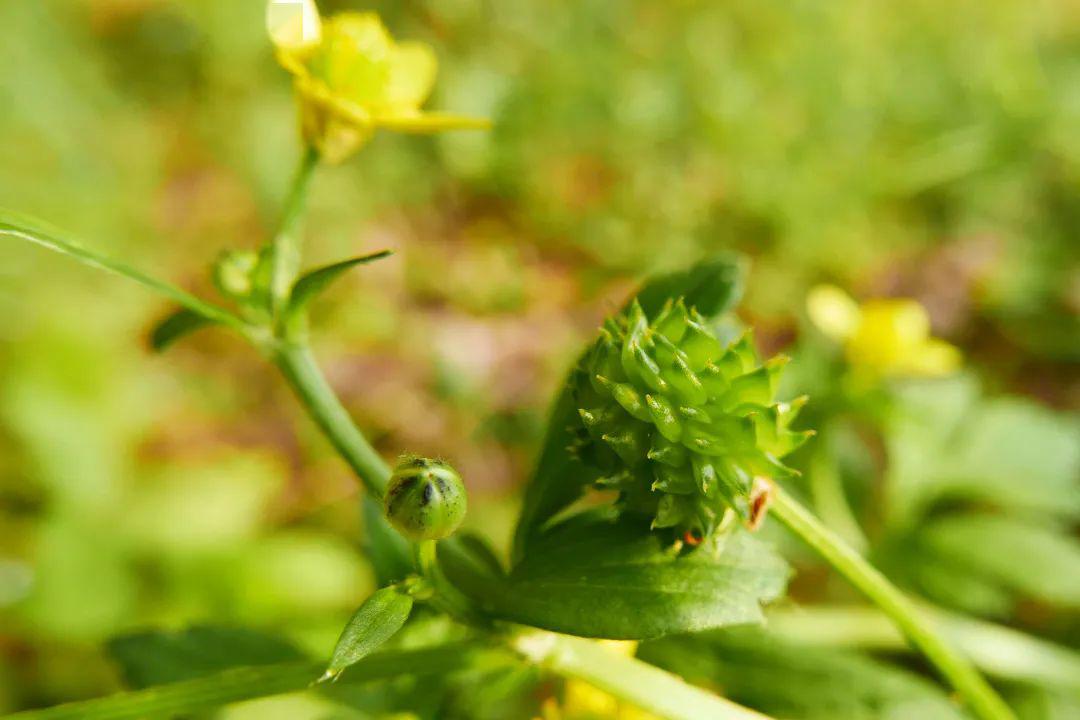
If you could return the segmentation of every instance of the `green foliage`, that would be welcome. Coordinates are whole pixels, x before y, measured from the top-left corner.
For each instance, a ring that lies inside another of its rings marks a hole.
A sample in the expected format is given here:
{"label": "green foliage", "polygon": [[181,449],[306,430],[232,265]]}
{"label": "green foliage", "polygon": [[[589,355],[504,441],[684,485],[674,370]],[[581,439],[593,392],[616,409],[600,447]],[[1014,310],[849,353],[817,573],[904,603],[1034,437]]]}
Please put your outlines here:
{"label": "green foliage", "polygon": [[301,276],[294,285],[291,291],[285,315],[286,323],[295,324],[302,318],[310,302],[323,292],[343,274],[356,266],[373,262],[392,255],[390,251],[381,251],[367,255],[342,261],[309,271]]}
{"label": "green foliage", "polygon": [[629,517],[613,520],[601,514],[582,514],[545,532],[504,580],[493,576],[477,579],[478,571],[454,560],[443,564],[450,578],[468,588],[474,588],[476,602],[501,618],[565,633],[590,637],[637,639],[762,621],[760,605],[782,595],[789,572],[786,564],[764,544],[742,531],[718,537],[689,552],[679,554],[657,535],[647,532],[649,523]]}
{"label": "green foliage", "polygon": [[186,308],[182,308],[173,312],[160,322],[152,331],[150,335],[150,344],[153,350],[160,352],[167,349],[176,342],[186,336],[214,323],[205,317]]}
{"label": "green foliage", "polygon": [[115,637],[107,645],[110,656],[119,666],[127,686],[136,689],[205,677],[235,667],[268,665],[303,660],[305,656],[290,643],[280,638],[244,628],[212,626],[195,626],[176,632],[147,631]]}
{"label": "green foliage", "polygon": [[689,638],[673,638],[646,644],[641,651],[642,656],[695,682],[721,685],[729,697],[776,716],[815,720],[868,720],[916,717],[937,720],[960,720],[966,716],[958,710],[952,700],[931,683],[914,673],[884,663],[855,652],[808,647],[779,641],[759,631],[731,630]]}
{"label": "green foliage", "polygon": [[336,679],[344,670],[378,649],[401,629],[408,618],[413,606],[413,598],[399,587],[390,586],[379,590],[369,597],[357,610],[346,625],[335,647],[322,680]]}

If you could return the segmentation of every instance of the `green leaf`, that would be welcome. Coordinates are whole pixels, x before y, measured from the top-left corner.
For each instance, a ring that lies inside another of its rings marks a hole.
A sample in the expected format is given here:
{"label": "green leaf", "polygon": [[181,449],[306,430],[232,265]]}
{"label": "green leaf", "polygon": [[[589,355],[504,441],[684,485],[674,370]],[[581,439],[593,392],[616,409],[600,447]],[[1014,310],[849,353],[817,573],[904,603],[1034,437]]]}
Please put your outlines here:
{"label": "green leaf", "polygon": [[325,673],[319,681],[335,679],[347,668],[374,652],[400,630],[408,618],[413,604],[413,598],[392,586],[378,590],[361,605],[349,621],[339,638]]}
{"label": "green leaf", "polygon": [[668,300],[683,297],[688,308],[693,307],[706,318],[714,318],[734,308],[743,294],[747,269],[745,259],[736,255],[724,255],[698,263],[686,270],[658,276],[650,279],[635,296],[649,317],[659,311]]}
{"label": "green leaf", "polygon": [[741,529],[721,538],[717,549],[706,545],[679,555],[659,533],[649,531],[649,521],[629,516],[613,521],[598,513],[584,513],[554,527],[535,541],[526,557],[511,572],[507,579],[485,578],[451,561],[442,564],[449,578],[469,593],[486,611],[502,619],[578,636],[623,639],[652,638],[674,633],[693,632],[730,625],[761,622],[761,605],[782,595],[790,569],[770,548]]}
{"label": "green leaf", "polygon": [[969,376],[962,375],[952,378],[905,383],[897,388],[896,402],[888,420],[885,435],[890,461],[888,481],[890,523],[895,526],[912,527],[934,502],[945,499],[960,499],[991,503],[1007,510],[1067,518],[1080,518],[1080,432],[1075,417],[1049,410],[1022,398],[981,399],[978,383]]}
{"label": "green leaf", "polygon": [[[8,715],[4,720],[140,720],[153,717],[189,717],[196,712],[235,702],[305,690],[311,683],[311,677],[322,668],[318,663],[303,661],[261,666],[232,668],[210,676],[84,701]],[[453,643],[410,650],[380,652],[357,663],[342,680],[341,685],[354,685],[406,675],[421,676],[442,676],[488,660],[484,652],[464,643]]]}
{"label": "green leaf", "polygon": [[286,313],[287,317],[291,318],[297,316],[316,297],[324,291],[336,280],[347,271],[356,266],[373,262],[391,255],[391,251],[384,250],[374,253],[338,262],[309,271],[300,277],[292,288]]}
{"label": "green leaf", "polygon": [[1065,608],[1080,608],[1080,543],[1065,530],[999,515],[973,514],[955,515],[935,520],[919,530],[916,541],[920,549],[988,582],[1001,585],[1022,596],[1036,599]]}
{"label": "green leaf", "polygon": [[85,248],[80,244],[63,236],[62,232],[49,228],[40,221],[27,219],[13,212],[0,209],[0,234],[18,238],[41,246],[72,258],[88,266],[114,273],[135,281],[175,301],[189,310],[207,319],[243,330],[245,326],[241,320],[227,311],[186,292],[175,286],[146,274],[121,261],[113,259]]}
{"label": "green leaf", "polygon": [[923,720],[960,720],[965,717],[939,687],[914,673],[876,661],[855,652],[817,648],[781,642],[758,630],[736,629],[694,637],[670,638],[643,645],[638,653],[640,657],[685,677],[689,682],[723,687],[725,695],[733,700],[778,717],[789,717],[804,720],[878,720],[882,718],[919,718]]}
{"label": "green leaf", "polygon": [[128,687],[141,688],[203,677],[234,667],[266,665],[301,660],[304,655],[286,640],[250,629],[228,627],[198,626],[175,632],[149,631],[112,638],[107,645],[108,653],[117,662]]}
{"label": "green leaf", "polygon": [[[595,471],[581,463],[567,451],[571,438],[569,429],[577,423],[576,410],[571,394],[568,375],[551,411],[544,440],[531,478],[525,487],[523,502],[514,536],[512,556],[515,561],[522,557],[545,523],[580,497],[597,476]],[[742,295],[746,263],[737,256],[722,256],[702,262],[684,271],[662,275],[649,280],[627,304],[637,299],[647,314],[657,313],[667,300],[684,296],[689,307],[694,307],[706,318],[714,318],[732,309]]]}
{"label": "green leaf", "polygon": [[157,325],[151,333],[150,340],[151,348],[157,352],[162,352],[180,339],[202,328],[215,324],[213,320],[185,308],[174,311]]}

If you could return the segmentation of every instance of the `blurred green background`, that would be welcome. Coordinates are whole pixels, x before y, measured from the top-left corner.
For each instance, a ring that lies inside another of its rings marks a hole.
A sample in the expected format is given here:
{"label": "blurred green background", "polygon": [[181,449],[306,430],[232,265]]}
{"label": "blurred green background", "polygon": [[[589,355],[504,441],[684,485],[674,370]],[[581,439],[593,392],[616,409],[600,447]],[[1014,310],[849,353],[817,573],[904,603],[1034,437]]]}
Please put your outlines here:
{"label": "blurred green background", "polygon": [[[550,398],[582,342],[642,277],[722,251],[741,250],[753,259],[742,315],[767,351],[787,349],[806,360],[794,370],[801,388],[830,387],[839,372],[809,338],[803,307],[808,288],[829,280],[861,297],[914,296],[929,309],[936,334],[962,347],[968,371],[947,388],[904,390],[919,413],[868,443],[857,429],[833,434],[868,479],[847,489],[873,511],[875,478],[926,477],[927,467],[957,462],[949,417],[981,412],[963,467],[982,462],[1018,495],[1042,494],[1013,542],[997,527],[941,530],[922,543],[949,562],[913,566],[908,537],[885,522],[876,556],[932,599],[1071,644],[1080,644],[1080,588],[1064,579],[1049,593],[1044,578],[1079,577],[1076,411],[1080,403],[1080,5],[1068,0],[893,2],[783,0],[579,2],[453,0],[369,3],[321,0],[320,9],[377,8],[395,36],[429,41],[440,58],[440,79],[430,107],[491,116],[494,130],[419,138],[380,134],[354,161],[318,174],[307,229],[310,264],[388,247],[397,255],[354,274],[316,307],[313,338],[330,380],[387,457],[410,450],[448,458],[463,472],[473,499],[470,522],[505,545]],[[0,712],[101,694],[119,686],[100,643],[131,629],[212,621],[276,628],[322,654],[374,579],[360,552],[356,486],[269,368],[243,344],[216,330],[193,337],[162,357],[148,352],[144,336],[168,308],[143,290],[3,237],[0,241]],[[225,248],[256,248],[270,232],[300,149],[289,79],[274,63],[259,0],[0,0],[0,205],[43,217],[103,250],[200,293],[213,293],[205,265]],[[1056,566],[1015,571],[1047,553],[1027,546],[1026,526],[1052,531]],[[793,589],[809,601],[828,592],[812,572]],[[956,565],[986,571],[962,589],[951,585]],[[973,559],[963,552],[988,536],[1007,546]],[[310,711],[289,705],[282,717],[301,718]]]}

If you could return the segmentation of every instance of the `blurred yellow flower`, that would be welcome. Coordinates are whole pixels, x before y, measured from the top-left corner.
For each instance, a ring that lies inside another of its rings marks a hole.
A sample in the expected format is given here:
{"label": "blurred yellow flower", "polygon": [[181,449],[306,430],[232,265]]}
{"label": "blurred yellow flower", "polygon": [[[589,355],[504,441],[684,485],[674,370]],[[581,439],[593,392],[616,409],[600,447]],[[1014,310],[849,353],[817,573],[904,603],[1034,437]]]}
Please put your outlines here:
{"label": "blurred yellow flower", "polygon": [[947,342],[932,337],[928,314],[921,304],[911,299],[881,299],[869,301],[860,306],[841,289],[829,284],[813,288],[807,297],[807,311],[812,322],[825,334],[843,344],[847,360],[855,369],[881,376],[934,376],[947,374],[957,369],[961,362],[960,350]]}
{"label": "blurred yellow flower", "polygon": [[395,42],[376,13],[347,12],[321,20],[313,0],[271,0],[267,9],[267,25],[280,64],[293,75],[300,107],[302,128],[306,142],[318,150],[327,162],[340,162],[361,147],[379,127],[404,132],[428,133],[452,129],[481,129],[490,126],[484,119],[437,113],[422,113],[420,107],[431,92],[437,71],[437,61],[430,47],[418,42]]}
{"label": "blurred yellow flower", "polygon": [[[553,699],[549,699],[542,707],[542,716],[537,720],[659,720],[656,716],[627,703],[623,702],[606,692],[582,680],[570,679],[565,682],[563,701],[561,705]],[[615,652],[630,656],[636,652],[638,642],[603,640],[599,642]]]}

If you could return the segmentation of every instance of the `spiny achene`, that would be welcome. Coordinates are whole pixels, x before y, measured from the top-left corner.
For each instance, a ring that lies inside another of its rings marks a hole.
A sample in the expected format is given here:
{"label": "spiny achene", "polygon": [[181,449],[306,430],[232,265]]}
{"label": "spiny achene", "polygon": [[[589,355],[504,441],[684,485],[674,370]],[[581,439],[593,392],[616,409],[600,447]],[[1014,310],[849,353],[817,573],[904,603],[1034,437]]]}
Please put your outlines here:
{"label": "spiny achene", "polygon": [[572,451],[605,474],[596,483],[601,488],[619,490],[619,506],[625,511],[651,514],[653,528],[674,528],[679,537],[694,543],[712,535],[732,513],[746,521],[750,520],[752,488],[756,477],[776,478],[795,474],[780,461],[812,435],[812,431],[793,431],[788,428],[807,398],[783,404],[773,400],[780,374],[788,358],[780,356],[761,364],[748,333],[726,347],[701,315],[680,300],[666,304],[651,322],[636,300],[625,312],[606,321],[595,344],[586,352],[575,374],[572,386],[581,422]]}

